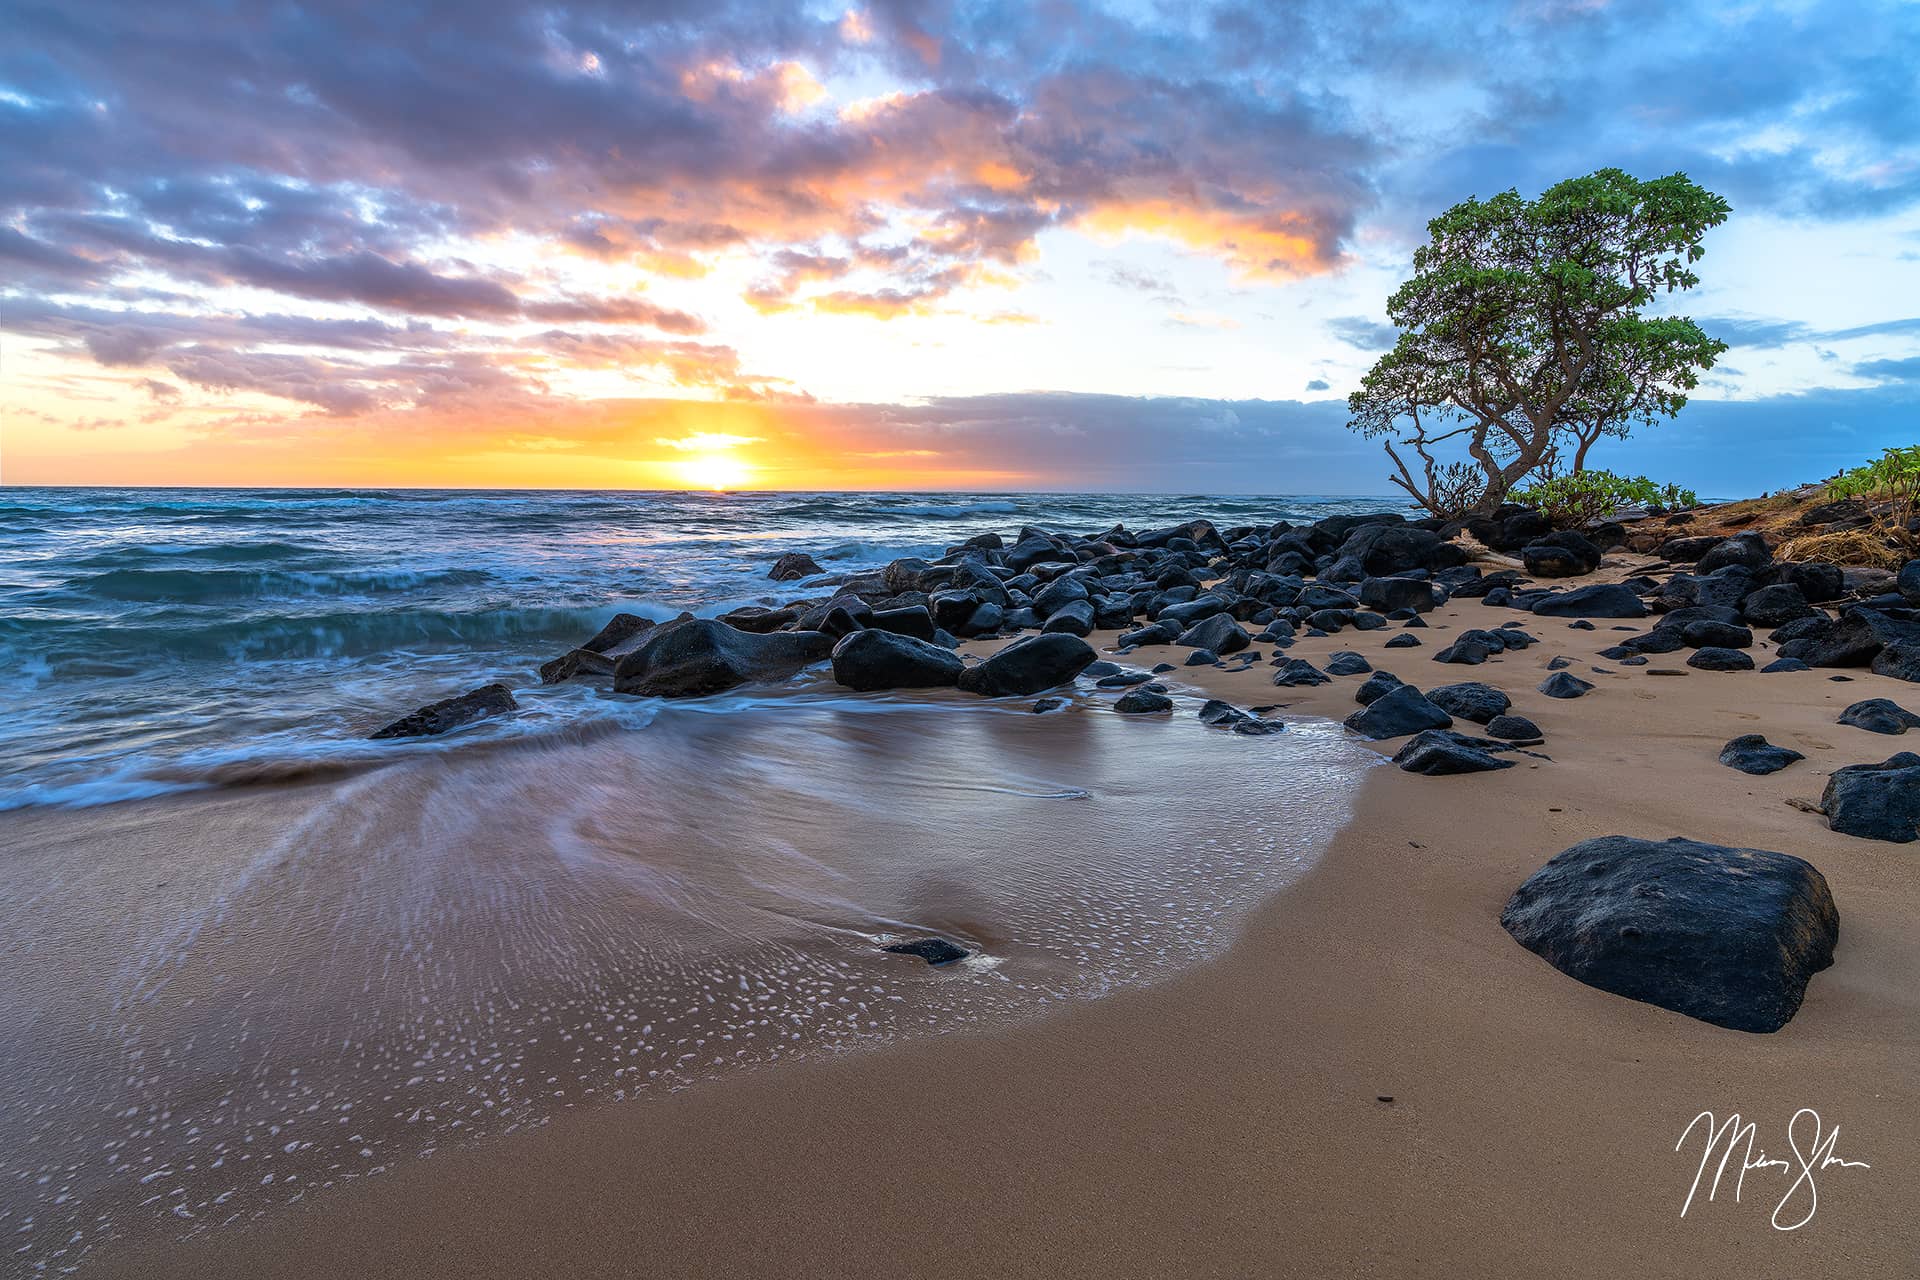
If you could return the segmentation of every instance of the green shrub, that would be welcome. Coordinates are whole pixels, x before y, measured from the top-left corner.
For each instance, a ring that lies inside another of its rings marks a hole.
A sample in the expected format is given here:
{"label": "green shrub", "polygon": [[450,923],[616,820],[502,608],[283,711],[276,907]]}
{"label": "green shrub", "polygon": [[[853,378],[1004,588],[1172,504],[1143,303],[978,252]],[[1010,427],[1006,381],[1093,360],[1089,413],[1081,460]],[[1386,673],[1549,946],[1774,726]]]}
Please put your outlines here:
{"label": "green shrub", "polygon": [[1551,477],[1511,491],[1509,500],[1538,508],[1556,526],[1579,527],[1594,522],[1623,507],[1634,506],[1672,510],[1698,505],[1697,493],[1673,484],[1661,485],[1643,476],[1627,477],[1600,470],[1584,470],[1570,474]]}

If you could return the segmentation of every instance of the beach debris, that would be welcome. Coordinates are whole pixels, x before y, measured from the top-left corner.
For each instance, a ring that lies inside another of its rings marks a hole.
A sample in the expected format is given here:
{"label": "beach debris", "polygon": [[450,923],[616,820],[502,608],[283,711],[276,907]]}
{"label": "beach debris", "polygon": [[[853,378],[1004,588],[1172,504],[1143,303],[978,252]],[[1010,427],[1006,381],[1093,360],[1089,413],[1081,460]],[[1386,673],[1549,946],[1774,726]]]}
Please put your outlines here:
{"label": "beach debris", "polygon": [[1719,755],[1719,763],[1755,776],[1771,774],[1805,758],[1801,752],[1772,744],[1761,734],[1748,734],[1735,737],[1726,743]]}
{"label": "beach debris", "polygon": [[1516,889],[1501,914],[1501,924],[1516,941],[1566,974],[1590,986],[1728,1028],[1752,1032],[1776,1032],[1798,1011],[1811,976],[1832,964],[1839,915],[1825,880],[1810,863],[1788,854],[1680,839],[1660,841],[1613,835],[1585,840],[1557,854]]}
{"label": "beach debris", "polygon": [[496,682],[456,696],[427,705],[389,724],[369,736],[376,740],[439,735],[481,719],[519,710],[519,705],[506,685]]}

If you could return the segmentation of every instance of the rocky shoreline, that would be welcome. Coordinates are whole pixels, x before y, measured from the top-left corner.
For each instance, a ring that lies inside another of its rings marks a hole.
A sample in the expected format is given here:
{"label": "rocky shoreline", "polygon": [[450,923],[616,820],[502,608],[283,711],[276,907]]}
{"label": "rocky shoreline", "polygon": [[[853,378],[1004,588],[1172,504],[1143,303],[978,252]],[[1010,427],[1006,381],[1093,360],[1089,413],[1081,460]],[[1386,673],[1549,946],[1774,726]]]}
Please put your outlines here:
{"label": "rocky shoreline", "polygon": [[[1538,511],[1508,506],[1487,519],[1448,523],[1383,513],[1220,530],[1204,518],[1138,534],[1121,526],[1085,536],[1024,527],[1010,540],[988,532],[952,546],[940,560],[897,559],[876,573],[833,578],[803,554],[783,555],[768,576],[808,592],[780,605],[655,623],[628,613],[540,669],[543,683],[594,679],[632,696],[690,698],[787,678],[824,663],[836,683],[856,692],[950,688],[985,698],[1033,698],[1036,713],[1065,708],[1058,691],[1080,683],[1113,695],[1115,713],[1148,716],[1176,713],[1169,680],[1183,667],[1242,672],[1266,662],[1278,689],[1309,688],[1360,675],[1346,729],[1389,748],[1402,771],[1434,777],[1502,772],[1521,760],[1551,763],[1546,735],[1498,688],[1481,680],[1420,684],[1380,669],[1351,649],[1331,653],[1320,666],[1287,653],[1300,640],[1395,629],[1383,647],[1445,666],[1478,666],[1541,643],[1544,627],[1626,632],[1597,657],[1651,676],[1686,673],[1651,661],[1671,654],[1691,671],[1768,673],[1861,668],[1900,680],[1920,680],[1920,560],[1901,570],[1776,557],[1778,541],[1755,529],[1710,528],[1716,511],[1637,515],[1581,530],[1555,529]],[[1794,1015],[1812,975],[1832,963],[1839,914],[1820,872],[1789,853],[1621,835],[1561,851],[1513,893],[1501,921],[1520,943],[1586,984],[1744,1031],[1775,1031]],[[1836,833],[1903,844],[1920,838],[1920,756],[1905,752],[1833,770],[1816,810]],[[373,736],[431,735],[516,709],[510,689],[496,683],[412,713]],[[1788,768],[1805,757],[1750,733],[1719,750],[1718,763],[1753,776]],[[1272,704],[1249,709],[1211,698],[1197,712],[1201,724],[1253,737],[1285,730]],[[1893,735],[1920,721],[1888,698],[1849,705],[1838,723]],[[1433,637],[1424,615],[1461,600],[1520,615]],[[1556,656],[1536,692],[1554,700],[1577,700],[1597,687]]]}

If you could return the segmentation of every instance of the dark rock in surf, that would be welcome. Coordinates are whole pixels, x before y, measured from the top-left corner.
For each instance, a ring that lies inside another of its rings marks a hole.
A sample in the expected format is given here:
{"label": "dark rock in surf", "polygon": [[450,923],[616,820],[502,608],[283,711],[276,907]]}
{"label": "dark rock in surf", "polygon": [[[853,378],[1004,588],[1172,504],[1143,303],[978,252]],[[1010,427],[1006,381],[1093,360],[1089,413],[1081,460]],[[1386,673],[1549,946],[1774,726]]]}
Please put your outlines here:
{"label": "dark rock in surf", "polygon": [[866,629],[850,633],[836,643],[830,654],[835,682],[848,688],[863,691],[903,688],[952,687],[965,667],[958,655],[929,641],[877,629]]}
{"label": "dark rock in surf", "polygon": [[957,684],[960,689],[983,696],[1015,696],[1035,694],[1071,681],[1098,657],[1094,650],[1079,638],[1059,633],[1046,633],[1016,641],[960,675]]}
{"label": "dark rock in surf", "polygon": [[710,619],[685,617],[652,629],[643,643],[620,660],[614,671],[614,689],[619,693],[675,698],[706,696],[748,683],[787,679],[806,666],[830,656],[836,637],[817,631],[776,632],[764,635],[742,632]]}
{"label": "dark rock in surf", "polygon": [[890,945],[883,948],[886,953],[909,955],[921,958],[934,967],[940,967],[966,958],[972,952],[942,938],[934,937],[906,943]]}
{"label": "dark rock in surf", "polygon": [[767,575],[771,579],[777,581],[790,581],[818,575],[825,572],[811,556],[805,553],[788,553],[780,556]]}
{"label": "dark rock in surf", "polygon": [[389,724],[369,736],[375,740],[439,735],[481,719],[517,711],[518,705],[507,686],[496,682],[454,697],[427,705]]}

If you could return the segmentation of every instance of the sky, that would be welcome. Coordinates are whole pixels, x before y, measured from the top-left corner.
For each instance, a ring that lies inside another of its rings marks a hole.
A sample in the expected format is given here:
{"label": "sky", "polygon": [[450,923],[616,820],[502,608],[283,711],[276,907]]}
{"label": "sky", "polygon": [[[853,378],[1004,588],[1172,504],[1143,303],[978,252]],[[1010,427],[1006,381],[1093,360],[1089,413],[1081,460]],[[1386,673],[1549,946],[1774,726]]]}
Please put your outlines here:
{"label": "sky", "polygon": [[1394,337],[1384,309],[1431,217],[1455,202],[1618,165],[1643,178],[1681,171],[1731,201],[1733,217],[1708,235],[1700,289],[1663,303],[1731,345],[1681,416],[1591,460],[1726,497],[1817,479],[1920,433],[1920,4],[1534,0],[1484,4],[1295,0],[1218,4],[876,0],[853,7],[677,0],[607,3],[11,0],[0,12],[0,482],[35,484],[825,488],[1388,493],[1380,447],[1345,430],[1345,396]]}

